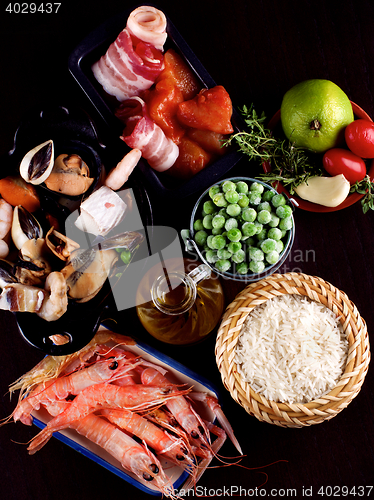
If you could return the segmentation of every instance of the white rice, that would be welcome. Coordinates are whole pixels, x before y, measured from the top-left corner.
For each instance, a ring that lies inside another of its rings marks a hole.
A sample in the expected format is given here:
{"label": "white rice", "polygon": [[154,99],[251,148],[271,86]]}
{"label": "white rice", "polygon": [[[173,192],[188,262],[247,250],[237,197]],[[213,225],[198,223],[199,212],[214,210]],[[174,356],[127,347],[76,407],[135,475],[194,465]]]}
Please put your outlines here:
{"label": "white rice", "polygon": [[235,357],[239,375],[249,384],[254,391],[275,402],[292,403],[305,403],[318,398],[329,392],[334,387],[344,371],[348,350],[348,342],[340,323],[333,312],[322,304],[301,296],[285,294],[268,300],[263,304],[254,308],[243,323],[236,348]]}

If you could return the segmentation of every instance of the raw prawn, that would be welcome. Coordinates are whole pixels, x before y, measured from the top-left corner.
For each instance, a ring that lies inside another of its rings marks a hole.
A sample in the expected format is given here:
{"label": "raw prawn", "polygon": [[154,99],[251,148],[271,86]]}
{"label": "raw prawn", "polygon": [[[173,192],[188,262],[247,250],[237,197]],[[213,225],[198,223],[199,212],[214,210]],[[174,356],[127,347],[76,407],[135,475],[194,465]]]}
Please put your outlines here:
{"label": "raw prawn", "polygon": [[64,275],[58,271],[53,271],[47,277],[45,283],[45,290],[49,293],[44,299],[41,308],[36,314],[46,321],[54,321],[60,318],[67,310],[68,301],[67,292],[67,284]]}
{"label": "raw prawn", "polygon": [[90,386],[101,383],[110,381],[118,377],[122,377],[125,372],[133,368],[134,364],[124,359],[116,358],[99,361],[92,365],[66,376],[40,383],[30,394],[19,402],[13,414],[13,418],[15,422],[20,420],[27,425],[32,425],[31,411],[39,409],[40,405],[64,399],[71,395],[77,395],[84,389]]}
{"label": "raw prawn", "polygon": [[7,235],[11,229],[13,217],[13,209],[12,205],[11,205],[3,199],[1,197],[0,202],[0,240],[4,240],[4,239]]}
{"label": "raw prawn", "polygon": [[[192,443],[198,446],[202,453],[210,454],[210,442],[208,432],[204,423],[197,413],[193,409],[188,401],[182,396],[178,396],[166,402],[167,407],[181,426],[186,432]],[[153,385],[166,386],[170,384],[167,378],[157,371],[151,368],[147,368],[142,372],[141,377],[142,383],[146,385]]]}
{"label": "raw prawn", "polygon": [[175,391],[172,386],[158,387],[146,387],[142,385],[132,385],[124,387],[117,386],[107,383],[102,383],[87,388],[80,392],[74,400],[69,404],[64,412],[52,419],[42,431],[36,436],[32,440],[28,448],[30,454],[35,453],[49,440],[53,433],[69,426],[71,422],[80,420],[89,414],[101,409],[112,408],[121,408],[138,410],[145,410],[163,404],[168,400],[182,394],[187,394],[189,390]]}
{"label": "raw prawn", "polygon": [[[89,414],[81,420],[69,423],[69,427],[85,437],[102,448],[120,462],[121,466],[127,471],[132,473],[138,477],[143,483],[146,482],[152,485],[163,494],[171,498],[175,498],[170,480],[166,475],[159,461],[149,449],[138,443],[132,438],[112,424],[99,416],[93,414]],[[65,408],[64,403],[60,403],[47,405],[47,409],[51,415],[56,416],[60,414]]]}
{"label": "raw prawn", "polygon": [[86,365],[87,363],[95,353],[98,345],[111,341],[124,345],[135,345],[136,343],[132,338],[122,335],[117,334],[108,330],[103,327],[100,327],[94,338],[84,347],[81,350],[65,356],[55,356],[49,355],[45,357],[34,367],[19,378],[8,388],[11,395],[15,391],[20,390],[20,398],[26,393],[34,389],[39,383],[58,378],[60,375],[70,373]]}
{"label": "raw prawn", "polygon": [[129,410],[107,410],[101,412],[108,420],[122,429],[136,436],[147,443],[158,455],[164,456],[177,465],[182,467],[192,472],[192,466],[194,462],[194,457],[189,451],[189,446],[187,442],[181,438],[178,438],[168,433],[142,416]]}
{"label": "raw prawn", "polygon": [[114,169],[111,170],[104,182],[104,185],[115,191],[119,190],[123,186],[138,163],[142,155],[140,149],[134,148],[128,153],[127,153]]}

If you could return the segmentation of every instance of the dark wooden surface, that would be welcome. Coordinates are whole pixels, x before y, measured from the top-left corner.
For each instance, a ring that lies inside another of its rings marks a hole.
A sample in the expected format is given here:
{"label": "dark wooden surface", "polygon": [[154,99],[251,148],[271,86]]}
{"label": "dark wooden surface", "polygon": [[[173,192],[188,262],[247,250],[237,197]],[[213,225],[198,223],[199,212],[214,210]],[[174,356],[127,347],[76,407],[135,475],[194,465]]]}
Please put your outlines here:
{"label": "dark wooden surface", "polygon": [[[279,107],[283,95],[293,84],[308,78],[327,78],[338,84],[352,100],[374,117],[373,85],[374,81],[374,40],[373,31],[374,5],[372,1],[272,0],[181,0],[177,2],[160,0],[157,5],[166,12],[215,80],[226,87],[236,106],[253,103],[270,118]],[[135,319],[123,322],[124,334],[135,334],[209,379],[222,390],[222,405],[235,430],[245,454],[240,466],[225,467],[217,459],[201,479],[199,495],[231,497],[236,488],[243,488],[240,496],[250,495],[253,488],[263,488],[251,493],[258,496],[323,498],[320,488],[330,486],[337,489],[325,492],[344,496],[343,486],[354,487],[365,498],[374,482],[373,377],[371,368],[360,393],[345,410],[329,422],[302,429],[284,429],[257,421],[234,402],[222,386],[214,355],[215,335],[199,345],[183,348],[172,348],[153,342]],[[36,105],[72,102],[95,114],[89,102],[68,73],[67,58],[78,43],[105,20],[131,6],[128,2],[113,0],[93,3],[83,0],[63,1],[57,15],[8,14],[2,1],[0,16],[1,75],[0,108],[0,154],[5,154],[12,146],[13,135],[21,119]],[[295,211],[296,235],[293,250],[280,272],[300,271],[323,278],[344,291],[355,304],[366,321],[370,336],[374,326],[372,304],[374,281],[373,251],[374,245],[374,212],[364,215],[357,204],[342,211],[324,214]],[[36,434],[36,428],[10,423],[0,428],[0,460],[2,497],[8,500],[55,499],[149,498],[121,479],[55,439],[33,456],[28,455],[25,444]],[[7,394],[8,385],[36,364],[44,355],[25,343],[18,333],[13,314],[0,311],[1,418],[9,415],[17,402]],[[196,197],[160,206],[157,195],[150,193],[156,222],[164,225],[173,224],[178,230],[186,226],[190,209]],[[230,303],[243,286],[225,281],[226,302]],[[243,175],[254,175],[260,169],[244,160],[237,167]],[[233,456],[236,452],[228,442],[222,449],[222,455]],[[169,212],[178,214],[171,219]]]}

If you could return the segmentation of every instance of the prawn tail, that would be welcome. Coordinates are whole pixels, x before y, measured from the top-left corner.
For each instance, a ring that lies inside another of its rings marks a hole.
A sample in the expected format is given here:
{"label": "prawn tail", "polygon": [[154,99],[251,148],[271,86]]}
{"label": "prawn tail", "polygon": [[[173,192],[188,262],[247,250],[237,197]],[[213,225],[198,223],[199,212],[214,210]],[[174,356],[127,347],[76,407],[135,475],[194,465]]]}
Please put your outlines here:
{"label": "prawn tail", "polygon": [[37,434],[31,441],[27,449],[30,455],[32,455],[41,449],[49,440],[52,436],[53,432],[47,427],[45,427],[42,431]]}
{"label": "prawn tail", "polygon": [[231,441],[239,453],[243,455],[241,447],[235,435],[232,427],[224,413],[216,398],[212,396],[202,393],[194,392],[190,394],[191,399],[201,401],[205,401],[213,413]]}

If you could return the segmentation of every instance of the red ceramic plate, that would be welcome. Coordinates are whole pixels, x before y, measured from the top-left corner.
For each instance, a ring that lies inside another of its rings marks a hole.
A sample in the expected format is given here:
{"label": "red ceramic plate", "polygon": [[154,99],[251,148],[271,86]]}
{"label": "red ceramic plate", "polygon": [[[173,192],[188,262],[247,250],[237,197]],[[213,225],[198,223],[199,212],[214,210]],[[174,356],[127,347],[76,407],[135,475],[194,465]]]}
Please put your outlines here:
{"label": "red ceramic plate", "polygon": [[[362,199],[363,195],[356,193],[351,194],[339,205],[335,207],[328,207],[310,202],[302,199],[295,195],[291,195],[282,184],[279,182],[274,185],[278,192],[286,194],[289,198],[297,203],[298,207],[304,210],[312,212],[331,212],[340,210],[349,207],[361,199]],[[355,117],[368,120],[373,121],[365,111],[356,104],[351,101],[352,106]],[[279,109],[269,122],[269,128],[273,131],[280,122],[280,110]],[[373,159],[369,165],[368,174],[372,181],[374,178],[374,161]],[[263,168],[265,173],[270,172],[271,168],[269,162],[263,162]]]}

